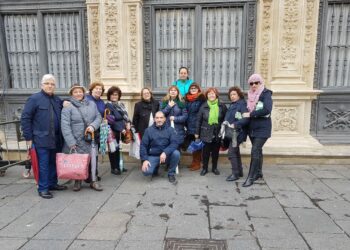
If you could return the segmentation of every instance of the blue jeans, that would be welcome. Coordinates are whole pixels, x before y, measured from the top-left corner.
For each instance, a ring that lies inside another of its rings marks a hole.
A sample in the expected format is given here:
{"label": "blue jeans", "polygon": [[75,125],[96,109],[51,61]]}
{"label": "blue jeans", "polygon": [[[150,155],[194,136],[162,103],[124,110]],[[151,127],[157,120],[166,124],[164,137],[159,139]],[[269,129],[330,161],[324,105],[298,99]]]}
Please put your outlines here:
{"label": "blue jeans", "polygon": [[56,160],[56,153],[57,153],[56,149],[36,148],[37,156],[38,156],[39,170],[39,175],[38,192],[48,191],[50,187],[54,187],[57,183]]}
{"label": "blue jeans", "polygon": [[[180,152],[177,150],[175,150],[170,156],[166,158],[166,162],[165,163],[169,165],[168,176],[172,176],[175,175],[175,171],[180,159]],[[149,155],[148,160],[150,163],[150,165],[147,171],[142,173],[146,176],[147,176],[151,175],[156,172],[159,166],[160,162],[160,156],[150,156]]]}

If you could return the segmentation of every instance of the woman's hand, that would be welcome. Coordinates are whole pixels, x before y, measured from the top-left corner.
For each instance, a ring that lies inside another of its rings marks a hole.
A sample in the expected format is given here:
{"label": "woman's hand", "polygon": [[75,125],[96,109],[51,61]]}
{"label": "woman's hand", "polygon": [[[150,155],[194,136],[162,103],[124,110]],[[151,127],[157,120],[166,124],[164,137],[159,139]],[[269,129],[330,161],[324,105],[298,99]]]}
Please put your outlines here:
{"label": "woman's hand", "polygon": [[126,124],[126,130],[130,130],[131,128],[131,124],[132,123],[128,122]]}
{"label": "woman's hand", "polygon": [[168,103],[169,106],[172,107],[176,104],[173,100],[170,100]]}
{"label": "woman's hand", "polygon": [[249,118],[250,117],[250,113],[248,112],[244,113],[241,115],[245,118]]}
{"label": "woman's hand", "polygon": [[70,147],[70,150],[76,150],[77,149],[77,145],[74,145]]}
{"label": "woman's hand", "polygon": [[70,102],[65,100],[64,102],[63,100],[63,107],[67,107],[71,105],[71,103]]}
{"label": "woman's hand", "polygon": [[93,133],[94,131],[94,127],[90,125],[90,126],[87,127],[85,132]]}
{"label": "woman's hand", "polygon": [[173,116],[171,116],[169,117],[170,121],[174,121],[175,117]]}

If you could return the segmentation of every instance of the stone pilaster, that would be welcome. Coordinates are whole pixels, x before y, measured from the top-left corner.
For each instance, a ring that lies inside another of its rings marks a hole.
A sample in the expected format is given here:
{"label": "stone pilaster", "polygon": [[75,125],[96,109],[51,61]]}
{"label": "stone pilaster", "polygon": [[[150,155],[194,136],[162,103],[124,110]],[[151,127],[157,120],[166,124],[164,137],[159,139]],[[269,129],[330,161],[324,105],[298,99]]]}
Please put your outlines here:
{"label": "stone pilaster", "polygon": [[294,140],[302,144],[308,144],[317,145],[317,143],[310,135],[311,104],[313,99],[315,99],[319,91],[313,89],[313,80],[317,34],[319,0],[285,0],[279,1],[265,0],[261,0],[258,7],[257,44],[257,59],[256,64],[257,72],[261,72],[266,82],[267,87],[274,91],[273,97],[274,101],[273,118],[273,137],[275,141],[284,138],[284,140]]}

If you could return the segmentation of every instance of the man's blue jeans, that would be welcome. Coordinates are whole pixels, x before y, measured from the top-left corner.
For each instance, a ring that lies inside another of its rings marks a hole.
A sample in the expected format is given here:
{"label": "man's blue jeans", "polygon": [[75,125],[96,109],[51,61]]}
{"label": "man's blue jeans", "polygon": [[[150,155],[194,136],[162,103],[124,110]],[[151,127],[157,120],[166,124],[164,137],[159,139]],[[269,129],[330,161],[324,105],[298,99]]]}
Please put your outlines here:
{"label": "man's blue jeans", "polygon": [[[168,176],[172,176],[175,175],[175,171],[180,159],[180,152],[177,150],[175,150],[170,156],[166,158],[166,164],[169,164]],[[150,165],[147,171],[142,173],[146,176],[152,175],[156,170],[159,166],[160,162],[160,156],[150,156],[149,155],[148,160],[150,163]]]}
{"label": "man's blue jeans", "polygon": [[39,175],[38,192],[48,191],[48,189],[57,185],[56,159],[56,153],[57,153],[56,149],[36,148],[37,156],[38,156],[39,170]]}

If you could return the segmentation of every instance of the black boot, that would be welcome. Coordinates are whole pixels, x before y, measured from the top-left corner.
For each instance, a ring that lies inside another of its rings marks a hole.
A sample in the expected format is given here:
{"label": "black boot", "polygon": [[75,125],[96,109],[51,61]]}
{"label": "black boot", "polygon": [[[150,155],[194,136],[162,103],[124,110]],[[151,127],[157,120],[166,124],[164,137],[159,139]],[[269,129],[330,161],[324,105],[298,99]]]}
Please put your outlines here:
{"label": "black boot", "polygon": [[242,187],[248,187],[254,184],[254,183],[258,169],[259,165],[259,159],[257,158],[252,158],[250,166],[249,173],[246,180],[242,185]]}
{"label": "black boot", "polygon": [[202,170],[200,174],[202,176],[206,175],[208,172],[208,168],[203,166]]}
{"label": "black boot", "polygon": [[261,158],[259,162],[259,164],[256,175],[255,176],[255,180],[257,180],[261,178],[263,178],[262,168],[263,162],[263,158]]}
{"label": "black boot", "polygon": [[[119,151],[118,154],[116,154],[116,152],[112,153],[108,153],[109,157],[110,165],[111,169],[111,173],[115,175],[120,175],[121,173],[119,169],[119,156],[118,158],[117,155],[120,156],[119,155]],[[117,162],[118,160],[118,164]]]}

